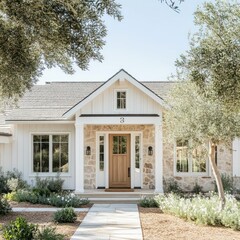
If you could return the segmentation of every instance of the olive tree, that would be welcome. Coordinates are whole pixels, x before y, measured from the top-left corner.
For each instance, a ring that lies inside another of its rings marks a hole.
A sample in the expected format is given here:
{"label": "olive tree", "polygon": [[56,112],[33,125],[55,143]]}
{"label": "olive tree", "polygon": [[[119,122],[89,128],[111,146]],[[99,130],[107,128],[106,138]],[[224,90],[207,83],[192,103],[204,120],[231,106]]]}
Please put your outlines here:
{"label": "olive tree", "polygon": [[221,101],[216,101],[214,96],[211,95],[215,94],[209,89],[202,93],[196,85],[195,83],[188,81],[184,81],[175,84],[169,95],[168,102],[170,109],[166,112],[164,120],[168,131],[168,136],[173,140],[190,140],[193,148],[207,144],[206,151],[208,155],[209,162],[211,163],[212,169],[216,182],[221,203],[220,208],[222,209],[225,203],[224,190],[219,172],[215,162],[215,146],[221,143],[230,146],[234,138],[240,136],[240,115],[233,112],[227,111]]}

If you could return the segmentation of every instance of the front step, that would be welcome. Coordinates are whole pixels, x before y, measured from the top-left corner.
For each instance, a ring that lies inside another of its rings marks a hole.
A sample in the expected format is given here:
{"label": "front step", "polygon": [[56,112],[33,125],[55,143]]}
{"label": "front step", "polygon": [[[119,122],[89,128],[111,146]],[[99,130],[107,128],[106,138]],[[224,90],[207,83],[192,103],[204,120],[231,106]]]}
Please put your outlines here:
{"label": "front step", "polygon": [[93,203],[136,203],[142,198],[146,196],[149,197],[151,197],[155,195],[153,191],[144,191],[124,192],[106,192],[103,190],[93,190],[91,191],[87,191],[84,193],[79,194],[77,195],[81,198],[87,198]]}

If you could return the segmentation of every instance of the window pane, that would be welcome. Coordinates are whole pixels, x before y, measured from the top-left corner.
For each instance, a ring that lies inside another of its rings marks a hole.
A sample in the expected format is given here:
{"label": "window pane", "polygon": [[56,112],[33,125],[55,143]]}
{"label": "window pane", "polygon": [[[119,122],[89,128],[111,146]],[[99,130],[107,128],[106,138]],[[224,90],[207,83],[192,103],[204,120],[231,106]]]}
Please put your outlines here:
{"label": "window pane", "polygon": [[100,136],[99,139],[99,169],[100,171],[104,171],[104,136]]}
{"label": "window pane", "polygon": [[139,170],[140,166],[140,136],[136,136],[135,139],[135,168],[138,168]]}
{"label": "window pane", "polygon": [[206,166],[207,154],[205,150],[204,152],[203,146],[202,148],[201,146],[197,148],[192,151],[192,171],[195,172],[206,172]]}
{"label": "window pane", "polygon": [[36,172],[49,172],[49,136],[47,135],[34,135],[33,138],[33,171]]}
{"label": "window pane", "polygon": [[177,147],[176,145],[177,150],[177,154],[176,171],[179,172],[188,172],[189,161],[188,156],[188,141],[177,141]]}
{"label": "window pane", "polygon": [[118,154],[119,152],[119,137],[117,136],[113,136],[113,154]]}
{"label": "window pane", "polygon": [[126,91],[120,91],[118,92],[117,93],[117,109],[126,109]]}
{"label": "window pane", "polygon": [[52,165],[52,171],[55,172],[68,172],[68,135],[53,135],[52,157],[53,160]]}

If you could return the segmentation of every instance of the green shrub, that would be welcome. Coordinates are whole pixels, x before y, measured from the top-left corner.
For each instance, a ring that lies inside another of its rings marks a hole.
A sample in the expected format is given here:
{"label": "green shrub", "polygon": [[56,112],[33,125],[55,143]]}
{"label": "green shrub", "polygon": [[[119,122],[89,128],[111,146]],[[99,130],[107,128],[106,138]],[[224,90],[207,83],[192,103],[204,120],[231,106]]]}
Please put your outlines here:
{"label": "green shrub", "polygon": [[27,223],[26,219],[22,218],[23,217],[19,217],[14,221],[13,221],[8,225],[3,228],[3,237],[7,240],[32,240],[34,235],[35,234],[37,230],[37,226],[30,224]]}
{"label": "green shrub", "polygon": [[182,190],[175,179],[171,178],[169,179],[165,181],[164,180],[165,186],[165,193],[176,193],[181,194],[182,192]]}
{"label": "green shrub", "polygon": [[29,190],[18,190],[15,194],[14,199],[15,201],[20,202],[29,202],[34,204],[39,203],[39,199],[38,195],[37,195],[33,192]]}
{"label": "green shrub", "polygon": [[59,175],[58,174],[56,178],[47,178],[41,179],[40,177],[36,177],[36,184],[33,190],[36,194],[43,196],[50,196],[51,193],[60,193],[62,192],[62,188],[64,180],[61,179]]}
{"label": "green shrub", "polygon": [[[230,175],[225,174],[221,174],[221,178],[223,186],[224,192],[231,193],[233,193],[234,188],[234,184],[233,179]],[[217,186],[215,181],[214,183],[215,187],[215,192],[218,192]]]}
{"label": "green shrub", "polygon": [[89,200],[85,199],[81,199],[74,194],[73,193],[63,194],[52,194],[48,197],[39,195],[35,191],[25,190],[18,190],[14,195],[14,200],[18,202],[29,202],[35,204],[39,203],[40,204],[45,204],[54,206],[59,207],[72,207],[76,208],[89,203]]}
{"label": "green shrub", "polygon": [[212,193],[210,197],[206,197],[199,195],[195,196],[190,199],[181,197],[175,194],[170,194],[165,196],[160,195],[154,199],[158,202],[159,206],[163,212],[170,213],[179,217],[189,220],[194,221],[201,224],[208,225],[221,225],[235,229],[240,231],[240,204],[232,195],[226,194],[226,204],[225,208],[221,211],[219,211],[219,205],[220,201],[218,196]]}
{"label": "green shrub", "polygon": [[139,203],[141,207],[147,208],[158,207],[159,207],[159,205],[157,201],[156,202],[155,198],[151,198],[145,197],[141,199]]}
{"label": "green shrub", "polygon": [[11,211],[11,208],[7,200],[7,199],[0,197],[0,215],[5,215]]}
{"label": "green shrub", "polygon": [[23,180],[22,175],[22,173],[15,169],[12,171],[8,171],[6,174],[7,181],[7,185],[10,191],[16,191],[20,189],[30,188],[29,187],[29,186],[25,180]]}
{"label": "green shrub", "polygon": [[42,229],[37,231],[37,232],[34,238],[36,240],[64,240],[64,235],[60,234],[58,234],[56,233],[56,229],[52,227],[45,227]]}
{"label": "green shrub", "polygon": [[196,181],[192,191],[193,193],[198,194],[202,192],[202,188]]}
{"label": "green shrub", "polygon": [[55,178],[53,178],[49,179],[48,184],[48,188],[51,192],[58,193],[62,192],[62,186],[63,188],[64,179],[63,181],[60,177],[60,175],[56,175],[58,176]]}
{"label": "green shrub", "polygon": [[28,188],[29,186],[26,181],[25,182],[22,178],[22,174],[16,170],[10,171],[9,171],[6,173],[4,173],[0,168],[0,194],[5,193],[11,192],[12,191],[16,191],[20,189]]}
{"label": "green shrub", "polygon": [[62,194],[58,195],[56,194],[52,195],[49,199],[49,201],[52,206],[61,207],[71,207],[76,208],[89,203],[89,200],[87,199],[81,199],[74,194],[72,193],[70,194]]}
{"label": "green shrub", "polygon": [[69,207],[71,208],[64,208],[60,210],[57,211],[54,215],[54,221],[60,223],[72,223],[76,221],[77,217],[76,213],[75,213],[73,208]]}

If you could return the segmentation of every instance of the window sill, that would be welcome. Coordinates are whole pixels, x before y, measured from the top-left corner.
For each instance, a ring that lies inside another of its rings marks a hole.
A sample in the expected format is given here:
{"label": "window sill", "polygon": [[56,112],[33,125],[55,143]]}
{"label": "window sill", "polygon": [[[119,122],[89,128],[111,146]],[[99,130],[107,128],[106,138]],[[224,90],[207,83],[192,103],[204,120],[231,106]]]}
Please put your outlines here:
{"label": "window sill", "polygon": [[[31,178],[40,177],[54,177],[58,176],[58,173],[32,173],[28,176]],[[60,173],[59,176],[62,177],[71,177],[73,176],[69,173]]]}
{"label": "window sill", "polygon": [[176,173],[175,172],[174,177],[198,177],[207,178],[211,178],[208,173]]}

